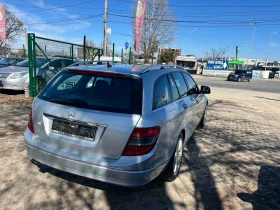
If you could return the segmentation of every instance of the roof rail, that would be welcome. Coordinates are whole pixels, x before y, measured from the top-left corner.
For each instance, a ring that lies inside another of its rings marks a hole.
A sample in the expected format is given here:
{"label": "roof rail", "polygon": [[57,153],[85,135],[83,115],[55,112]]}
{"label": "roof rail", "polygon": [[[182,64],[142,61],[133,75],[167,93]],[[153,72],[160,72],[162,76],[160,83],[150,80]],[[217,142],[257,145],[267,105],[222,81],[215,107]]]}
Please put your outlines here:
{"label": "roof rail", "polygon": [[163,69],[172,68],[176,68],[185,69],[181,66],[172,64],[160,64],[156,65],[152,65],[146,68],[142,71],[142,74],[150,71]]}
{"label": "roof rail", "polygon": [[87,66],[96,65],[96,64],[93,63],[96,62],[97,62],[97,65],[102,65],[109,67],[112,67],[109,62],[113,62],[111,61],[102,61],[95,60],[91,61],[82,61],[76,62],[70,65],[71,66],[83,65]]}

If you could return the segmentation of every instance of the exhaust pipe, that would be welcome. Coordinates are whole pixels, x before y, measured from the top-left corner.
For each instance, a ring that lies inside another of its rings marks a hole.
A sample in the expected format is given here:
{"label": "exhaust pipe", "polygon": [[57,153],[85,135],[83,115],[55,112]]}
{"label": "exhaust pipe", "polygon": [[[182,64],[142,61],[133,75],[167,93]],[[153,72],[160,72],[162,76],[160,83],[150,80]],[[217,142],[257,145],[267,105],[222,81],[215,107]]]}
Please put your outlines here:
{"label": "exhaust pipe", "polygon": [[32,161],[30,162],[37,166],[40,166],[42,164],[34,159],[29,160]]}

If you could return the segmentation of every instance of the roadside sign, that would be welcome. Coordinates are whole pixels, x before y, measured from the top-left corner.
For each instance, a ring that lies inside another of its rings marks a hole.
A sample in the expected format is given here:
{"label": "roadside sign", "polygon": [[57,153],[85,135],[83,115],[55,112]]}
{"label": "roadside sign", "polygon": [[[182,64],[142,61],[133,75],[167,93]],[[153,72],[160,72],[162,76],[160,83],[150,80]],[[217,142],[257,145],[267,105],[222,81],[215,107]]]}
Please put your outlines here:
{"label": "roadside sign", "polygon": [[123,58],[123,61],[126,62],[126,58]]}
{"label": "roadside sign", "polygon": [[126,40],[125,45],[125,49],[128,49],[129,45],[129,44]]}
{"label": "roadside sign", "polygon": [[206,70],[227,70],[229,69],[228,62],[227,60],[208,60],[206,66]]}

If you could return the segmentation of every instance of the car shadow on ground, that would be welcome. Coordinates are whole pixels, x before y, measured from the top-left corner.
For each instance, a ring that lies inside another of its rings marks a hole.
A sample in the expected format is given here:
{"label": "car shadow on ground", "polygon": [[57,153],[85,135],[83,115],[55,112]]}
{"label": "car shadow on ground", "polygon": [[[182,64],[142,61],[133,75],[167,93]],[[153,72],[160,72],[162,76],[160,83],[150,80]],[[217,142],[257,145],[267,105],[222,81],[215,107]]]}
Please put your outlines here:
{"label": "car shadow on ground", "polygon": [[24,93],[24,91],[9,90],[4,89],[0,89],[0,94],[13,95],[25,94]]}
{"label": "car shadow on ground", "polygon": [[216,186],[215,180],[212,175],[208,165],[203,158],[200,158],[200,150],[197,144],[197,140],[194,134],[190,139],[187,144],[187,153],[185,153],[185,159],[184,157],[185,163],[189,168],[191,174],[191,178],[194,185],[194,191],[195,189],[194,195],[196,202],[196,209],[199,209],[200,206],[204,206],[204,209],[208,210],[213,209],[218,210],[223,209],[221,200],[217,191]]}
{"label": "car shadow on ground", "polygon": [[262,165],[259,172],[258,179],[258,190],[251,194],[249,193],[238,193],[237,196],[243,201],[247,202],[252,203],[253,209],[253,210],[274,209],[279,209],[280,205],[280,167],[273,166],[269,165]]}
{"label": "car shadow on ground", "polygon": [[[44,203],[41,203],[41,206],[59,208],[68,203],[67,209],[75,209],[75,205],[72,200],[72,197],[68,197],[69,193],[69,190],[74,191],[75,197],[82,201],[88,209],[96,209],[94,206],[95,202],[100,202],[97,195],[96,190],[105,194],[106,199],[103,203],[104,207],[111,209],[137,209],[141,210],[150,209],[171,210],[177,208],[187,209],[184,203],[177,203],[171,200],[166,192],[165,182],[159,178],[157,178],[148,184],[137,188],[129,188],[105,183],[87,178],[72,174],[52,168],[42,164],[38,165],[40,172],[50,174],[66,181],[67,182],[59,182],[57,188],[57,193],[62,196],[61,203],[57,203],[58,206],[48,206],[52,204],[48,202]],[[36,207],[29,206],[29,209],[36,209]]]}

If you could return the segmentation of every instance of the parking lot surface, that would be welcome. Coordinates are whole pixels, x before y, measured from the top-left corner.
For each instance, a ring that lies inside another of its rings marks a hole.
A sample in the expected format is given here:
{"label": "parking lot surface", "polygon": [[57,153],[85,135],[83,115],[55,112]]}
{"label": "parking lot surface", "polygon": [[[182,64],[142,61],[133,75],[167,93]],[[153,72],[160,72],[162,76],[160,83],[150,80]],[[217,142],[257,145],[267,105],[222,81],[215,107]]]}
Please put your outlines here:
{"label": "parking lot surface", "polygon": [[211,87],[212,92],[209,96],[209,109],[207,127],[197,130],[186,146],[184,152],[184,157],[179,177],[173,182],[163,182],[159,178],[140,188],[125,188],[92,180],[67,173],[42,165],[38,167],[32,164],[26,154],[23,142],[23,132],[26,127],[31,100],[25,100],[22,94],[13,95],[9,92],[0,91],[0,101],[1,105],[0,138],[1,143],[0,152],[0,203],[1,209],[124,209],[223,209],[280,209],[280,99],[280,95],[276,88],[280,88],[280,83],[272,81],[275,91],[271,91],[271,81],[256,80],[251,83],[242,83],[242,87],[248,84],[253,87],[254,83],[260,89],[241,88],[237,82],[231,82],[229,88],[223,78],[214,78],[194,76],[200,85],[205,84]]}

